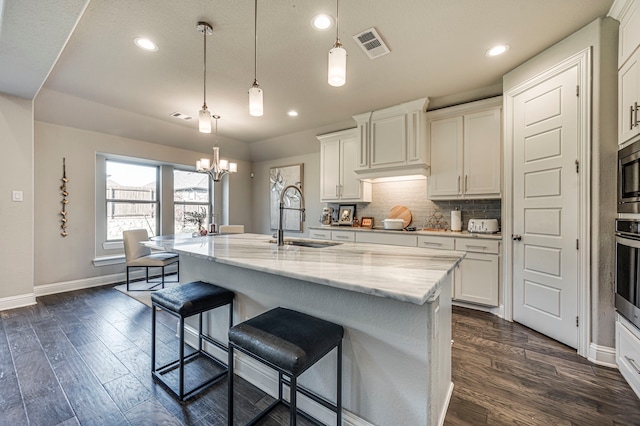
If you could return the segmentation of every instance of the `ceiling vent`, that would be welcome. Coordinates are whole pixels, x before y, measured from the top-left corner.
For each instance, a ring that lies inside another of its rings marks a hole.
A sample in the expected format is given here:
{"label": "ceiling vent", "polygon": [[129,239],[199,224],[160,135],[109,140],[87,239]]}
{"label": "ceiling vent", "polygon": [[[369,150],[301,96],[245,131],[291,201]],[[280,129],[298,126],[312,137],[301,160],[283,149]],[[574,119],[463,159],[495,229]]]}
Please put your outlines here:
{"label": "ceiling vent", "polygon": [[179,112],[174,112],[170,114],[170,116],[184,120],[190,120],[194,117],[189,116]]}
{"label": "ceiling vent", "polygon": [[375,29],[376,28],[371,28],[353,36],[353,38],[356,42],[371,59],[375,59],[391,52]]}

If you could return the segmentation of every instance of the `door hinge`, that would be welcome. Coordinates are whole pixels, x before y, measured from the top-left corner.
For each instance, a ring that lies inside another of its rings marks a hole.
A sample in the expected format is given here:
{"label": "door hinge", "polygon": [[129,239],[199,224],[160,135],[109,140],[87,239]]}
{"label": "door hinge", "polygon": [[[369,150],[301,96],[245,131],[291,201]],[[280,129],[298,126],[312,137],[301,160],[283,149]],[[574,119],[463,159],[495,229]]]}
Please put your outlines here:
{"label": "door hinge", "polygon": [[576,96],[579,96],[580,92],[580,87],[578,84],[576,87]]}
{"label": "door hinge", "polygon": [[576,159],[575,161],[576,173],[579,173],[579,164],[580,166],[579,160]]}
{"label": "door hinge", "polygon": [[576,316],[576,327],[579,327],[579,318],[580,317]]}

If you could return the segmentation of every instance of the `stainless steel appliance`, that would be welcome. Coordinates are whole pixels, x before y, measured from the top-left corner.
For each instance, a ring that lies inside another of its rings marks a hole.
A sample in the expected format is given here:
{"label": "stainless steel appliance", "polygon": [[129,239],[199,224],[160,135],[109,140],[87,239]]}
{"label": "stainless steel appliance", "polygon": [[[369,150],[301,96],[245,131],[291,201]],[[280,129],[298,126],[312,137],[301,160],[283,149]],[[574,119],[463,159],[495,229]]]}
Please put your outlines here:
{"label": "stainless steel appliance", "polygon": [[616,222],[616,266],[615,289],[615,306],[618,312],[639,328],[640,328],[640,220],[618,219]]}
{"label": "stainless steel appliance", "polygon": [[637,141],[618,152],[618,212],[625,213],[640,213],[640,141]]}

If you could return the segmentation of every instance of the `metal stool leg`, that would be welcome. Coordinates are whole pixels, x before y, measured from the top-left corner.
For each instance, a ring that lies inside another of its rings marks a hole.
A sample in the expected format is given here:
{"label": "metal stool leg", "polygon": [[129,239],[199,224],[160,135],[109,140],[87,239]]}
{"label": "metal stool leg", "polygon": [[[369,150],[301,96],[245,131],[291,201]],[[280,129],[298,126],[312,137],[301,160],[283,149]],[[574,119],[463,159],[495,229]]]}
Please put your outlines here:
{"label": "metal stool leg", "polygon": [[156,307],[152,305],[152,318],[151,335],[152,339],[151,354],[151,369],[153,373],[156,369],[155,365],[156,343]]}
{"label": "metal stool leg", "polygon": [[231,343],[228,346],[228,426],[233,426],[233,409],[234,379],[233,366],[234,362],[233,351],[233,347]]}
{"label": "metal stool leg", "polygon": [[179,396],[182,401],[184,394],[184,317],[180,317],[180,321],[179,342],[180,346],[179,351]]}
{"label": "metal stool leg", "polygon": [[342,422],[342,360],[342,341],[340,341],[337,347],[337,398],[336,402],[337,416],[337,426],[341,426]]}
{"label": "metal stool leg", "polygon": [[297,420],[297,410],[296,406],[297,398],[297,381],[296,377],[291,377],[290,380],[290,426],[296,426]]}

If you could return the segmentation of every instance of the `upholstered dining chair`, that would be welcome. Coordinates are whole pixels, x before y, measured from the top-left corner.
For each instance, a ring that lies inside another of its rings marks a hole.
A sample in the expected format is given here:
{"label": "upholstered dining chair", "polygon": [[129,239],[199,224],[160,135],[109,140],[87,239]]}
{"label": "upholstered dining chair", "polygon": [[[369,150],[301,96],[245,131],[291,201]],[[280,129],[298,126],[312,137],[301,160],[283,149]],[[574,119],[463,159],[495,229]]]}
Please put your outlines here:
{"label": "upholstered dining chair", "polygon": [[[130,268],[146,268],[146,282],[155,284],[146,290],[151,290],[160,285],[163,289],[165,285],[165,267],[174,263],[178,266],[177,281],[179,281],[179,255],[167,252],[154,252],[148,247],[141,245],[140,243],[148,240],[148,232],[144,229],[135,229],[131,230],[123,231],[123,236],[126,264],[126,279],[127,291],[133,291],[129,289],[130,277]],[[161,282],[149,281],[149,268],[158,267],[162,269]]]}
{"label": "upholstered dining chair", "polygon": [[244,225],[221,225],[219,229],[220,234],[235,234],[244,233]]}

